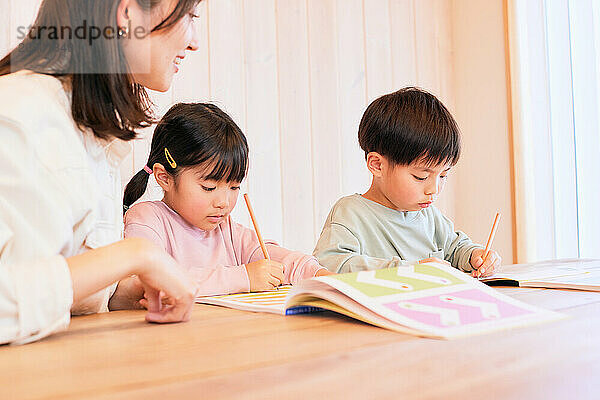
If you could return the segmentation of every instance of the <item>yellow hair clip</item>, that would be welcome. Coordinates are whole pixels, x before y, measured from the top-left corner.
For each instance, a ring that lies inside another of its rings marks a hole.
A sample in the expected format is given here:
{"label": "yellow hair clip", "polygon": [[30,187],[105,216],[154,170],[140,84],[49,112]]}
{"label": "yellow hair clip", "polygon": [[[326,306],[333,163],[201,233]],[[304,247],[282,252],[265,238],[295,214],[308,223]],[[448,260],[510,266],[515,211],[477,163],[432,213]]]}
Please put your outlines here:
{"label": "yellow hair clip", "polygon": [[170,165],[173,169],[177,168],[177,164],[167,148],[164,149],[166,159]]}

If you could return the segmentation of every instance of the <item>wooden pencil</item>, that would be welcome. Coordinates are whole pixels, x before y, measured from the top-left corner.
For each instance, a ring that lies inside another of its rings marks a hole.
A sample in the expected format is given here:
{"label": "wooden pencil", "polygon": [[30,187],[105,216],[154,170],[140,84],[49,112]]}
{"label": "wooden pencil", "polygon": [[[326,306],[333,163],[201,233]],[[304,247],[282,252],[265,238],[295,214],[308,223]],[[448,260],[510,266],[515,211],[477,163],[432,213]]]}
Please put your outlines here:
{"label": "wooden pencil", "polygon": [[[489,257],[490,248],[495,236],[501,214],[500,213],[496,213],[496,214],[490,234],[487,241],[483,256],[483,262],[482,266],[486,262],[488,255]],[[479,275],[480,275],[486,271],[484,270],[482,271],[481,271]]]}
{"label": "wooden pencil", "polygon": [[258,226],[256,218],[247,193],[243,195],[243,196],[247,206],[254,228],[260,244],[263,254],[265,258],[266,259],[270,260],[270,257],[264,242]]}

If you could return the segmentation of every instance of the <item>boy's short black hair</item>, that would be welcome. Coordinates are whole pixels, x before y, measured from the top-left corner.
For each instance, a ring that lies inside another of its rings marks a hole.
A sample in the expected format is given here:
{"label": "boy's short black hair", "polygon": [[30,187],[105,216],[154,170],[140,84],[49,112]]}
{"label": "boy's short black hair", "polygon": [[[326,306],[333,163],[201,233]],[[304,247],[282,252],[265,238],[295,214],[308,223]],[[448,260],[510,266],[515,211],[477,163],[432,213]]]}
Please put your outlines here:
{"label": "boy's short black hair", "polygon": [[408,165],[416,161],[430,166],[446,164],[455,165],[459,160],[461,148],[460,132],[456,122],[445,106],[433,95],[421,89],[413,87],[407,87],[395,92],[382,96],[372,102],[364,113],[359,126],[359,143],[365,154],[376,152],[384,156],[397,165]]}

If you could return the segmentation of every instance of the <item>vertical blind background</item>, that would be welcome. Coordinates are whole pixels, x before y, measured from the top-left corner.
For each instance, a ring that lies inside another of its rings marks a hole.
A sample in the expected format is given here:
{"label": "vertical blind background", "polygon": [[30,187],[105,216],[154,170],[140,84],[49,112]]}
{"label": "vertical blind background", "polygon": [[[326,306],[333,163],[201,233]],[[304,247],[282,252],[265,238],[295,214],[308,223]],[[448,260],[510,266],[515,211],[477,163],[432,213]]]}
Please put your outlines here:
{"label": "vertical blind background", "polygon": [[528,1],[510,0],[510,24],[513,83],[516,149],[518,154],[516,167],[517,203],[517,228],[520,233],[519,250],[525,260],[574,257],[587,257],[600,258],[600,187],[599,183],[600,156],[600,2],[592,0],[534,0]]}

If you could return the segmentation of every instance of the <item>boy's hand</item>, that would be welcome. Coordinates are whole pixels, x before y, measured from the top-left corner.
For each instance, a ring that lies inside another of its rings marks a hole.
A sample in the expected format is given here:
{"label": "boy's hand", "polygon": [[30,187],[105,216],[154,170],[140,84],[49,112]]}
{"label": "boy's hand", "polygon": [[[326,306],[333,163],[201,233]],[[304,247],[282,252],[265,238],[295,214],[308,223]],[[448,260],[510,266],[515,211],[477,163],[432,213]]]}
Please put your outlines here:
{"label": "boy's hand", "polygon": [[472,252],[470,260],[471,267],[475,270],[471,273],[473,277],[486,277],[491,275],[494,273],[495,269],[499,267],[501,262],[501,258],[497,252],[493,250],[489,250],[489,253],[485,262],[485,264],[483,263],[484,249],[477,249]]}
{"label": "boy's hand", "polygon": [[451,266],[451,265],[448,261],[444,260],[434,257],[430,257],[430,258],[423,259],[418,261],[419,264],[424,264],[432,262],[436,263],[440,263],[446,265]]}
{"label": "boy's hand", "polygon": [[272,290],[281,285],[284,280],[284,264],[272,260],[262,259],[248,264],[247,263],[246,268],[250,283],[250,292]]}

